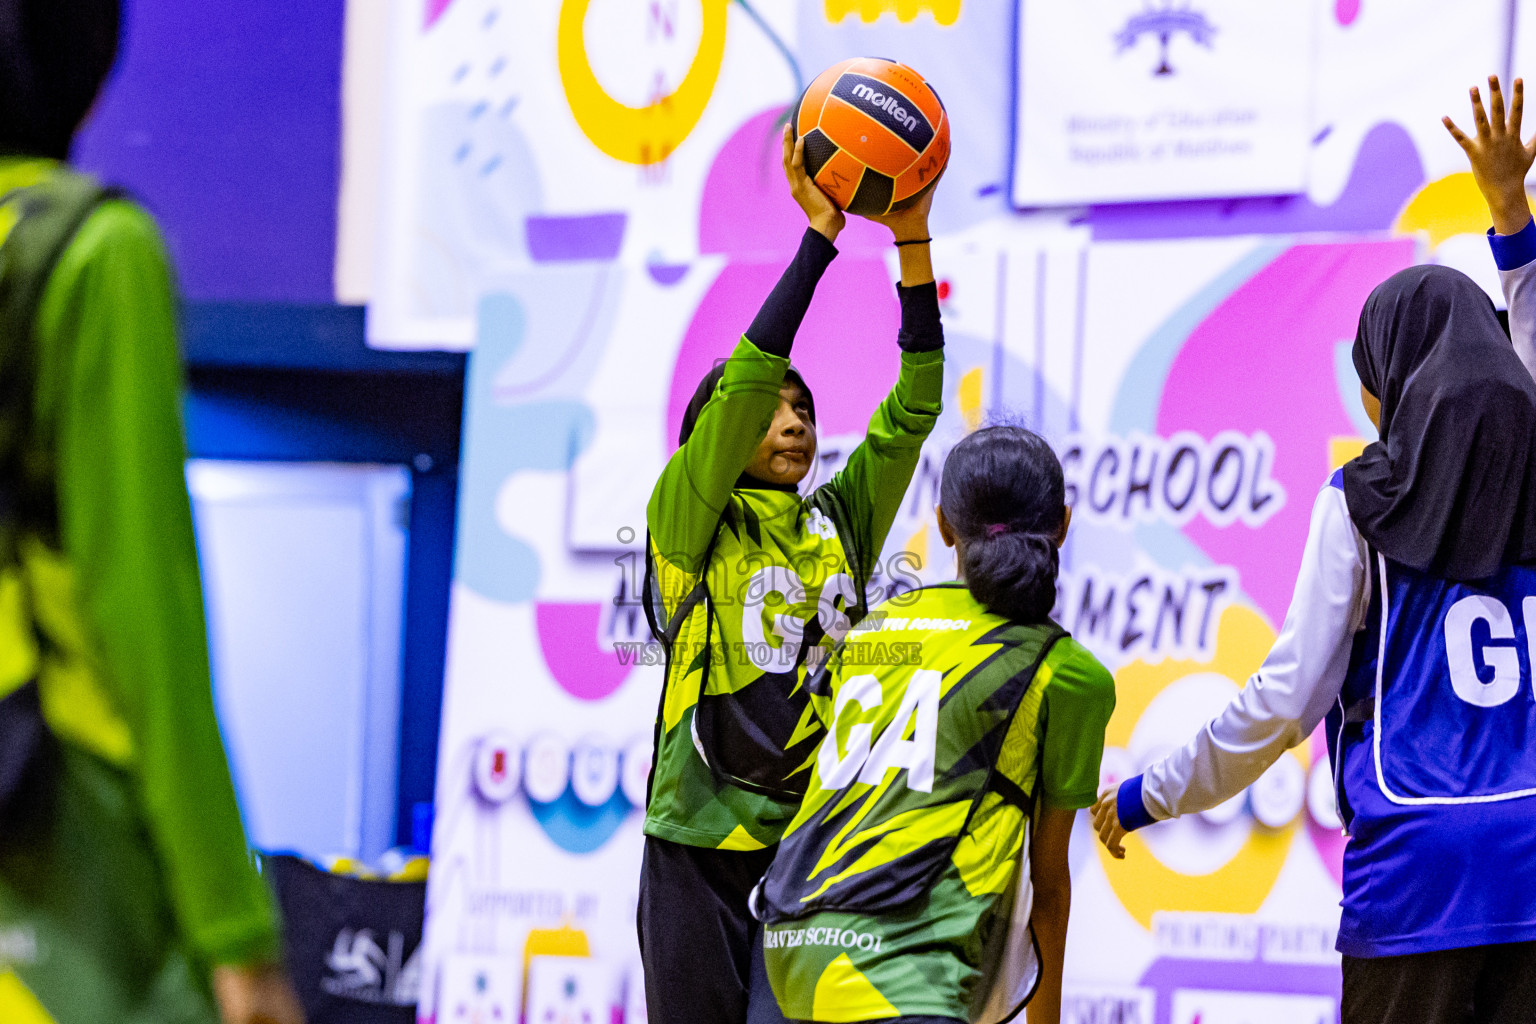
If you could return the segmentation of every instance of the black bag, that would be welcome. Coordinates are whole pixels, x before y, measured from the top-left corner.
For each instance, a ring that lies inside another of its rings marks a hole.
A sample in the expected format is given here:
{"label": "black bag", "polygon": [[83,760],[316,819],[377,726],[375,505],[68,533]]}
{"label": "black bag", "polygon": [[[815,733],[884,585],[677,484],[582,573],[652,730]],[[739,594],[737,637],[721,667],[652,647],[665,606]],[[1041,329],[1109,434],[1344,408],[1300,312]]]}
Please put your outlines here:
{"label": "black bag", "polygon": [[300,996],[309,1024],[414,1024],[421,983],[420,946],[423,931],[426,883],[374,880],[330,873],[294,856],[280,855],[263,859],[283,913],[287,968]]}
{"label": "black bag", "polygon": [[[87,177],[63,169],[41,183],[0,196],[0,209],[17,217],[0,244],[0,570],[19,565],[18,544],[21,533],[31,533],[57,545],[58,511],[51,444],[36,436],[33,413],[36,343],[33,331],[38,307],[52,270],[85,219],[112,193]],[[34,679],[0,699],[0,838],[12,836],[46,799],[55,741],[43,718],[38,687]]]}

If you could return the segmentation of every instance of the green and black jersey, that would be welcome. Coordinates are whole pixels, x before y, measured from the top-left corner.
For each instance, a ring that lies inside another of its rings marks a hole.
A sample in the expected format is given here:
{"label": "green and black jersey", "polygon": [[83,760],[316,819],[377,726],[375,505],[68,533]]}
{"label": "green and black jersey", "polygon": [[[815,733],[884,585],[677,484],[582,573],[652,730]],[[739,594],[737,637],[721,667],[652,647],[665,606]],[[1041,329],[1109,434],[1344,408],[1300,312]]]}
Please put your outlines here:
{"label": "green and black jersey", "polygon": [[815,757],[809,789],[755,898],[765,925],[765,959],[774,993],[788,1018],[836,1022],[915,1016],[968,1017],[986,946],[1017,881],[1027,822],[1037,805],[1082,808],[1095,801],[1104,730],[1115,703],[1112,676],[1089,652],[1052,623],[1027,627],[988,612],[959,582],[921,589],[874,610],[807,685],[828,729]]}
{"label": "green and black jersey", "polygon": [[743,336],[689,438],[668,461],[648,505],[650,567],[660,616],[670,622],[702,580],[709,596],[686,612],[670,651],[645,834],[691,846],[736,850],[760,849],[776,842],[798,807],[821,730],[802,686],[807,664],[817,665],[863,613],[865,587],[942,404],[943,351],[903,352],[897,384],[874,413],[865,439],[851,454],[844,469],[809,494],[735,486],[770,424],[789,360],[763,351]]}

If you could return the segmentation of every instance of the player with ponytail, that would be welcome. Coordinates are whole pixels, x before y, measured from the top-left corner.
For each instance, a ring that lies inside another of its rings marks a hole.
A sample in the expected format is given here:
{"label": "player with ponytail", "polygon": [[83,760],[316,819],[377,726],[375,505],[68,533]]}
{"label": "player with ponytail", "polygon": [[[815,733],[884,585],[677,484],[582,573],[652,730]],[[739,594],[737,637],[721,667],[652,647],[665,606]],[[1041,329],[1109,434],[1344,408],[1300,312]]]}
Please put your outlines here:
{"label": "player with ponytail", "polygon": [[974,599],[1002,616],[1028,623],[1044,621],[1055,603],[1059,550],[1071,512],[1064,505],[1064,480],[1060,463],[1043,439],[1029,431],[1013,427],[996,427],[973,434],[953,451],[945,465],[941,483],[940,531],[947,545],[957,547],[961,576]]}
{"label": "player with ponytail", "polygon": [[806,797],[752,903],[764,925],[765,960],[772,988],[787,1018],[820,1021],[884,1020],[907,1024],[1007,1021],[1027,1001],[1029,1024],[1059,1021],[1061,976],[1070,898],[1068,846],[1075,815],[1094,801],[1104,732],[1115,702],[1112,677],[1094,657],[1051,620],[1061,546],[1070,520],[1060,462],[1042,438],[1023,428],[996,425],[970,434],[951,451],[943,470],[937,523],[945,543],[956,549],[960,578],[903,595],[870,612],[807,685],[826,727]]}

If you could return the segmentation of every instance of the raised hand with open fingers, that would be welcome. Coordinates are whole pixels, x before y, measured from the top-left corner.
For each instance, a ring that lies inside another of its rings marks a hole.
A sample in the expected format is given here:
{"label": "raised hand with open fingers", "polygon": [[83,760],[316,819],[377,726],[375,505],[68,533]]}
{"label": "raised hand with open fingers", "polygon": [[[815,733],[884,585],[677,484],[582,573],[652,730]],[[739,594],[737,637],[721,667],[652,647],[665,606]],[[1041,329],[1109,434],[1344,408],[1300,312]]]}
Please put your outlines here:
{"label": "raised hand with open fingers", "polygon": [[1469,137],[1447,116],[1441,120],[1468,157],[1474,179],[1489,208],[1495,230],[1502,235],[1515,234],[1532,219],[1523,181],[1536,160],[1536,136],[1528,143],[1522,142],[1523,82],[1518,78],[1513,81],[1513,94],[1507,116],[1500,83],[1497,75],[1488,78],[1489,102],[1485,110],[1479,89],[1474,86],[1470,91],[1475,135]]}

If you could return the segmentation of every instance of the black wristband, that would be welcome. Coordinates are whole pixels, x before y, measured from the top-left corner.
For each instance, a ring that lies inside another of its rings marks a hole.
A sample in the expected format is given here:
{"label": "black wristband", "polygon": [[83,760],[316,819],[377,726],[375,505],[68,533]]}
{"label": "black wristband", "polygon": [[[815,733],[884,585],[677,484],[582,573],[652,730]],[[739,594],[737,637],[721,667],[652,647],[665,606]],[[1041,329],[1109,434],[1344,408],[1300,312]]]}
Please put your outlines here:
{"label": "black wristband", "polygon": [[931,243],[932,239],[931,237],[927,238],[915,240],[899,241],[894,243],[897,248],[904,246],[923,244],[927,244]]}

